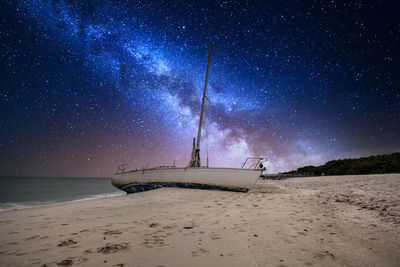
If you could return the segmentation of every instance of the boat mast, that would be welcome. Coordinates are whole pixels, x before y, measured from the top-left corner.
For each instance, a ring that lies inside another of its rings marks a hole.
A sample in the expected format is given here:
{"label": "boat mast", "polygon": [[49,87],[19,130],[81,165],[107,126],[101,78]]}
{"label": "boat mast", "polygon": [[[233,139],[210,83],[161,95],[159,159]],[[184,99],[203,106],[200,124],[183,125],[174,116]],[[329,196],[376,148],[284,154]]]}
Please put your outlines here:
{"label": "boat mast", "polygon": [[203,96],[202,99],[201,112],[200,116],[198,132],[197,141],[196,147],[193,146],[192,156],[191,159],[190,163],[190,167],[199,167],[201,166],[200,159],[200,148],[201,130],[203,118],[205,100],[206,98],[206,93],[208,78],[209,68],[211,57],[212,43],[210,43],[209,48],[208,58],[206,74],[204,86]]}
{"label": "boat mast", "polygon": [[200,150],[200,149],[201,129],[202,125],[204,110],[204,106],[206,97],[206,93],[208,78],[209,68],[211,56],[212,44],[211,42],[209,46],[208,60],[206,74],[204,88],[202,100],[201,111],[199,125],[197,140],[197,144],[196,149]]}

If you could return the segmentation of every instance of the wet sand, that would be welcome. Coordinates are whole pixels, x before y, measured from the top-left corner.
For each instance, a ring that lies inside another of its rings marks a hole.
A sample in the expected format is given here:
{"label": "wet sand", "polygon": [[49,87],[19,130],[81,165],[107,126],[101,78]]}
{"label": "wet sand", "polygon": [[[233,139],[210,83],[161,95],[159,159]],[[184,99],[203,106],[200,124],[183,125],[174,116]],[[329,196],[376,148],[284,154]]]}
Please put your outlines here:
{"label": "wet sand", "polygon": [[294,178],[282,181],[259,181],[249,193],[170,188],[166,188],[118,197],[85,201],[52,206],[0,212],[0,266],[7,266],[400,266],[400,173],[391,175],[341,176],[302,178]]}

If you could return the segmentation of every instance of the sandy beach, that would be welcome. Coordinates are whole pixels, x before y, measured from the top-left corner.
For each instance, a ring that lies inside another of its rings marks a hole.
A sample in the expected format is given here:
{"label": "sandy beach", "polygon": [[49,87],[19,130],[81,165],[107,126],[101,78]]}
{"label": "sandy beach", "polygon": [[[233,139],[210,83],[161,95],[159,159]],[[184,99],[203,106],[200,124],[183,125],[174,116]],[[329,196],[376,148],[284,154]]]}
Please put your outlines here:
{"label": "sandy beach", "polygon": [[7,266],[300,266],[400,266],[400,174],[385,175],[342,176],[295,178],[279,181],[259,180],[254,188],[247,193],[190,189],[166,188],[123,196],[26,209],[0,212],[0,266]]}

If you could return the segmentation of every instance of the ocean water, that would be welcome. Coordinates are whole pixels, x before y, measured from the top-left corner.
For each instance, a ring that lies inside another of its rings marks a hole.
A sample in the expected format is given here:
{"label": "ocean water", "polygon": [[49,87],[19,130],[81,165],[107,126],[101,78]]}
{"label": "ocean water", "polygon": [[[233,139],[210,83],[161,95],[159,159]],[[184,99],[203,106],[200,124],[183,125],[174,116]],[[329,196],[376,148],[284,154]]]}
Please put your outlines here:
{"label": "ocean water", "polygon": [[64,202],[77,201],[122,195],[126,193],[115,188],[111,184],[111,178],[93,178],[41,177],[0,177],[0,211],[33,207],[43,205],[51,205]]}

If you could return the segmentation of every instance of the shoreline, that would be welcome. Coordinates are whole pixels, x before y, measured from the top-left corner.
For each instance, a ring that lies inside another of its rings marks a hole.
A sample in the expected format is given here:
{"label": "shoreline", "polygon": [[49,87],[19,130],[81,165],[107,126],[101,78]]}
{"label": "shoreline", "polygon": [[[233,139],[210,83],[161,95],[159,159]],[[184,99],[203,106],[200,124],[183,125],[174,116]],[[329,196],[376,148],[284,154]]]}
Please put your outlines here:
{"label": "shoreline", "polygon": [[[126,193],[121,191],[122,192],[107,193],[92,195],[82,196],[82,198],[75,199],[69,200],[59,200],[61,201],[54,200],[44,201],[46,200],[40,201],[34,201],[14,202],[6,202],[0,203],[0,213],[3,212],[9,211],[29,209],[34,208],[46,207],[71,203],[106,198],[115,197],[119,196],[126,195]],[[9,208],[6,208],[2,207],[7,205],[9,205],[14,206]]]}
{"label": "shoreline", "polygon": [[[165,188],[121,196],[18,210],[0,212],[0,266],[192,266],[361,266],[398,266],[400,262],[400,233],[398,221],[390,218],[399,218],[398,205],[400,198],[400,174],[393,175],[353,176],[332,176],[328,179],[315,177],[277,181],[259,180],[254,188],[247,193],[195,189]],[[384,206],[388,212],[382,213]]]}

